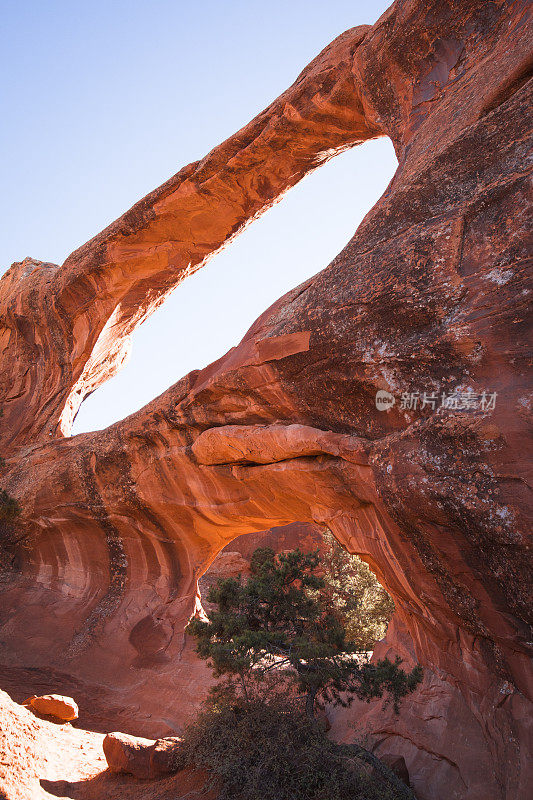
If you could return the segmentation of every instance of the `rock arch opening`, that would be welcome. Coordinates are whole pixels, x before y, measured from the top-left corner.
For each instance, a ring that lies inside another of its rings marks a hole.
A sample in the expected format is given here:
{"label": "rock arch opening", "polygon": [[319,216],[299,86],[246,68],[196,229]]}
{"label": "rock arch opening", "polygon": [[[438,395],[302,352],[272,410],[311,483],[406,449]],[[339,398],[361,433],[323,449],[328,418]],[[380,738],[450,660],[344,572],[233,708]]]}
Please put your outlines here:
{"label": "rock arch opening", "polygon": [[361,652],[371,653],[377,643],[384,638],[394,611],[394,601],[379,581],[369,565],[358,555],[349,553],[335,538],[329,530],[317,525],[296,522],[289,525],[270,529],[261,533],[244,534],[233,540],[223,548],[199,580],[200,597],[204,610],[210,607],[206,600],[209,590],[219,580],[229,577],[248,576],[250,572],[250,562],[254,550],[259,547],[270,547],[276,554],[298,549],[305,553],[318,551],[321,563],[320,572],[332,590],[337,607],[345,616],[348,641],[355,642]]}
{"label": "rock arch opening", "polygon": [[[238,343],[258,316],[280,297],[321,270],[350,238],[358,224],[383,193],[398,164],[389,137],[382,137],[340,153],[309,174],[296,186],[203,267],[184,281],[146,321],[133,332],[130,345],[122,342],[125,355],[118,372],[87,397],[79,409],[72,430],[74,434],[105,427],[135,411],[163,391],[178,378],[213,362]],[[112,335],[106,346],[114,344]]]}

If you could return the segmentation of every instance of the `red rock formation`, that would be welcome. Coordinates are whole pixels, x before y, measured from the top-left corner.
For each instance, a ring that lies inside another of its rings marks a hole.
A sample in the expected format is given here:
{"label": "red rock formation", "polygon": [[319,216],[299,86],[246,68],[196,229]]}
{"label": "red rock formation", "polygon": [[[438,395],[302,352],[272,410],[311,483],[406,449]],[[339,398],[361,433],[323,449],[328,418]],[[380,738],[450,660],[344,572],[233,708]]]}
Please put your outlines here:
{"label": "red rock formation", "polygon": [[[130,732],[161,736],[179,729],[181,686],[195,693],[183,649],[183,625],[196,603],[196,580],[223,546],[240,534],[298,521],[327,525],[351,552],[361,553],[393,596],[398,610],[390,646],[414,653],[426,669],[425,689],[384,725],[369,713],[366,724],[380,752],[403,756],[420,799],[514,800],[526,794],[531,685],[530,652],[531,566],[526,535],[529,396],[527,378],[527,167],[531,23],[528,3],[517,0],[399,0],[374,26],[348,30],[321,53],[276,102],[200,162],[188,166],[58,266],[27,260],[12,267],[0,283],[0,352],[2,427],[0,450],[6,457],[3,484],[21,501],[25,521],[18,540],[6,541],[0,637],[9,668],[41,667],[68,675],[130,712]],[[206,369],[193,372],[139,412],[103,431],[63,439],[82,398],[120,367],[131,332],[176,285],[305,174],[342,149],[383,134],[391,137],[399,159],[398,171],[384,195],[329,267],[278,301],[259,318],[238,346]],[[497,393],[495,408],[431,408],[452,391]],[[401,393],[427,392],[425,407],[401,408]],[[376,390],[393,392],[398,401],[386,412],[375,407]]]}
{"label": "red rock formation", "polygon": [[[207,789],[208,777],[205,772],[189,768],[171,776],[146,780],[139,779],[108,770],[103,749],[103,734],[82,730],[69,725],[60,725],[36,717],[27,709],[13,702],[4,692],[0,690],[0,795],[3,800],[48,800],[52,797],[74,797],[79,800],[173,800],[216,800],[217,791]],[[168,743],[160,742],[158,748],[153,747],[152,761],[165,765]]]}

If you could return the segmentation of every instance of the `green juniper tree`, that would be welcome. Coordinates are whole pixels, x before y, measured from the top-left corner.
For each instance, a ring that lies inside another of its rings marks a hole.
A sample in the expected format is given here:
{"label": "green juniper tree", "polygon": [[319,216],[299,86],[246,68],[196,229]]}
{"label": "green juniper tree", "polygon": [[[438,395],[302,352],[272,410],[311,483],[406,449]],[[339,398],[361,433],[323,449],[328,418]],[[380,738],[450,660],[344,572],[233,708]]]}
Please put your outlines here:
{"label": "green juniper tree", "polygon": [[330,532],[325,532],[324,537],[324,545],[321,549],[320,559],[327,590],[333,605],[342,615],[346,632],[346,638],[362,651],[372,651],[376,642],[383,638],[394,610],[394,602],[367,565],[358,556],[351,554],[344,549]]}
{"label": "green juniper tree", "polygon": [[271,679],[278,680],[285,685],[293,684],[304,701],[308,717],[314,717],[317,699],[335,704],[350,705],[355,697],[368,701],[386,694],[391,698],[396,710],[401,699],[415,688],[421,680],[421,670],[418,666],[409,672],[401,669],[401,660],[384,659],[371,664],[361,652],[356,642],[348,640],[344,615],[333,602],[325,579],[319,575],[320,563],[318,552],[305,554],[297,550],[276,556],[271,548],[258,548],[251,558],[251,577],[247,580],[230,578],[221,581],[209,591],[208,600],[217,607],[208,614],[208,620],[192,619],[186,630],[197,639],[197,653],[211,664],[216,677],[225,677],[239,686],[242,696],[247,699],[253,686]]}
{"label": "green juniper tree", "polygon": [[[389,694],[396,708],[402,698],[415,688],[422,676],[418,666],[409,673],[401,669],[400,660],[383,659],[372,665],[347,634],[347,622],[354,619],[352,606],[346,605],[339,571],[321,563],[317,552],[304,554],[297,550],[276,556],[270,548],[257,548],[252,557],[250,579],[225,579],[209,590],[208,599],[213,605],[207,620],[193,619],[186,630],[197,639],[197,653],[211,665],[216,676],[225,680],[214,687],[205,708],[185,731],[177,767],[192,764],[206,769],[215,781],[221,800],[396,800],[415,800],[411,790],[378,758],[359,744],[338,745],[328,739],[323,728],[314,717],[317,701],[327,700],[349,706],[355,696],[367,700]],[[360,767],[363,760],[373,769]]]}

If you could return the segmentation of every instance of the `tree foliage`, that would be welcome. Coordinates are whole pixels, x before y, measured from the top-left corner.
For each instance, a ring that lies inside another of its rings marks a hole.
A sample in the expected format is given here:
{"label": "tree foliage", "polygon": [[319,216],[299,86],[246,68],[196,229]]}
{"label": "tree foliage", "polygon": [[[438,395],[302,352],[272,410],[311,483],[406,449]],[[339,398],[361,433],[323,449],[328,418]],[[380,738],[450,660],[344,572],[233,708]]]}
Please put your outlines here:
{"label": "tree foliage", "polygon": [[[12,530],[14,524],[20,515],[21,511],[19,504],[14,498],[9,495],[7,491],[0,487],[0,535],[4,535]],[[0,470],[4,467],[5,463],[3,458],[0,455]],[[3,413],[2,409],[0,409],[0,418],[2,417]]]}
{"label": "tree foliage", "polygon": [[389,622],[394,611],[394,602],[367,565],[358,556],[348,553],[328,531],[324,536],[325,546],[321,553],[321,564],[324,570],[324,580],[334,606],[342,615],[347,639],[352,642],[362,651],[372,651],[375,643],[384,637]]}
{"label": "tree foliage", "polygon": [[287,700],[268,703],[253,699],[246,702],[241,698],[231,703],[211,702],[185,732],[176,768],[180,769],[191,764],[208,770],[219,800],[349,800],[414,800],[410,791],[391,774],[385,778],[366,769],[355,759],[351,748],[337,745],[327,739],[321,726]]}
{"label": "tree foliage", "polygon": [[20,507],[17,501],[8,494],[5,490],[0,488],[0,528],[11,526],[20,514]]}
{"label": "tree foliage", "polygon": [[207,599],[216,607],[208,615],[208,620],[193,619],[186,630],[197,638],[197,653],[212,666],[216,677],[224,676],[239,683],[244,698],[249,698],[249,685],[276,677],[285,684],[293,684],[300,695],[305,698],[307,715],[313,717],[317,699],[349,706],[355,697],[367,701],[388,694],[397,708],[401,698],[413,690],[421,680],[421,670],[417,666],[410,672],[403,671],[399,657],[394,661],[386,659],[371,664],[361,653],[358,643],[348,640],[344,615],[332,601],[331,589],[323,576],[319,575],[320,563],[318,552],[304,554],[298,550],[276,556],[271,548],[258,548],[251,558],[251,577],[247,580],[231,578],[219,581],[217,586],[211,588]]}
{"label": "tree foliage", "polygon": [[[16,523],[21,514],[21,509],[19,503],[4,489],[0,487],[0,569],[11,569],[13,562],[13,549],[16,542],[18,533]],[[0,456],[0,470],[3,470],[5,464],[4,459]],[[2,411],[0,408],[0,419],[2,416]]]}

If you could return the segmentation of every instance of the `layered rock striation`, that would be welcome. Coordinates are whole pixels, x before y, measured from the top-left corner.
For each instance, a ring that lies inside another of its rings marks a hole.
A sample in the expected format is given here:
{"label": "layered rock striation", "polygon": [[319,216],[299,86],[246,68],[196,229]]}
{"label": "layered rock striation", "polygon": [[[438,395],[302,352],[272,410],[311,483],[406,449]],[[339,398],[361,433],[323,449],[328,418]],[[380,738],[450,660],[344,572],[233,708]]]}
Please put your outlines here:
{"label": "layered rock striation", "polygon": [[[511,800],[526,795],[531,712],[531,565],[528,532],[531,394],[528,382],[528,271],[531,36],[530,5],[524,1],[397,0],[374,26],[353,28],[334,40],[262,114],[200,161],[189,165],[58,266],[29,260],[13,265],[0,282],[0,384],[2,484],[20,503],[24,514],[18,530],[4,532],[0,635],[3,661],[9,669],[43,668],[90,686],[101,704],[128,710],[132,732],[156,737],[180,731],[180,686],[194,693],[182,631],[197,602],[197,581],[219,551],[236,536],[298,521],[330,528],[347,549],[366,559],[395,600],[397,613],[387,646],[425,666],[425,684],[397,718],[359,709],[359,722],[381,753],[403,756],[420,799]],[[122,365],[133,329],[182,281],[308,172],[343,149],[380,135],[392,138],[400,164],[393,181],[343,250],[324,271],[281,298],[257,320],[240,344],[208,368],[191,373],[137,413],[103,431],[69,437],[70,426],[81,401]],[[395,396],[387,412],[375,407],[379,389]]]}

